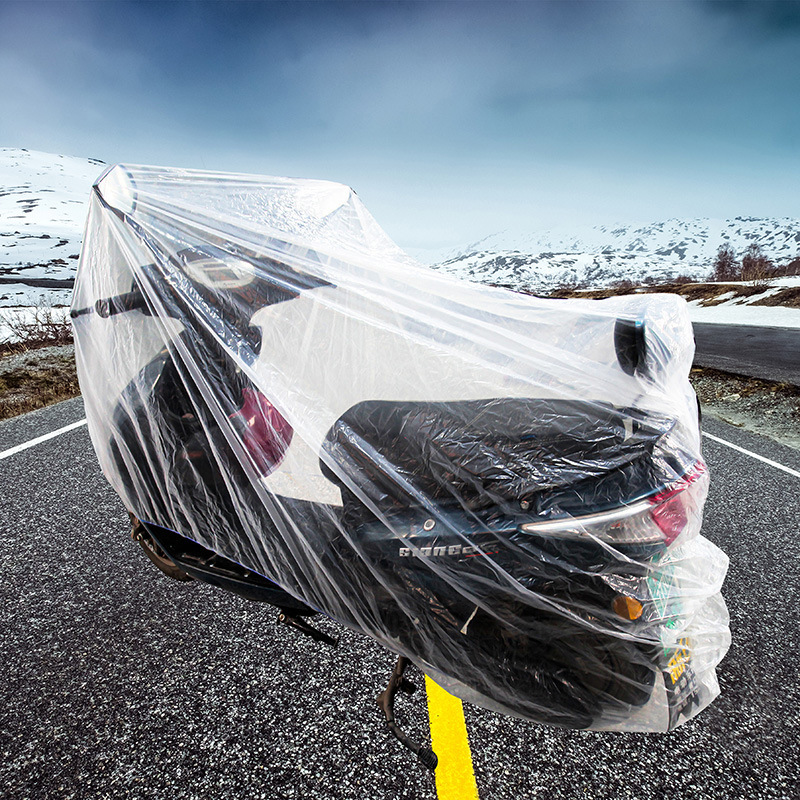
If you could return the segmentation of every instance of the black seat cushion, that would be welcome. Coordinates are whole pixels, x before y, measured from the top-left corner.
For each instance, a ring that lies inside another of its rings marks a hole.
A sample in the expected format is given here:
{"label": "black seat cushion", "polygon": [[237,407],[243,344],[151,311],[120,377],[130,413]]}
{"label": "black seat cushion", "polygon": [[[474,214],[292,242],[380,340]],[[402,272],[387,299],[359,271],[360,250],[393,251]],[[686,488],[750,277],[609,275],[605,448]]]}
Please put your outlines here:
{"label": "black seat cushion", "polygon": [[434,500],[439,505],[455,504],[470,510],[526,502],[532,509],[552,516],[577,509],[607,507],[654,490],[663,479],[652,455],[657,441],[675,424],[671,419],[605,403],[552,399],[503,398],[443,403],[368,401],[353,406],[331,427],[323,447],[322,471],[343,489],[346,505],[360,495],[385,513]]}

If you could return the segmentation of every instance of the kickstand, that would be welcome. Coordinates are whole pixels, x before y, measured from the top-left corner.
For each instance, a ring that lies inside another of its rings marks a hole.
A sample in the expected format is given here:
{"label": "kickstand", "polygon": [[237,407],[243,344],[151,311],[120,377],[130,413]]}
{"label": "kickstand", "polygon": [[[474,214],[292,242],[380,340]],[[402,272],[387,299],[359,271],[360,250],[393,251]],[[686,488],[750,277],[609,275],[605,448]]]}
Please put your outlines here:
{"label": "kickstand", "polygon": [[279,614],[277,620],[278,624],[284,624],[295,629],[316,641],[324,643],[334,648],[338,647],[339,639],[330,636],[312,626],[301,617],[297,616],[286,610],[282,610]]}
{"label": "kickstand", "polygon": [[393,734],[402,744],[416,755],[423,765],[432,771],[436,769],[438,758],[432,749],[423,746],[408,737],[397,724],[394,715],[394,702],[398,689],[410,695],[416,690],[416,686],[403,676],[410,661],[405,657],[400,656],[398,660],[385,690],[377,696],[377,702],[384,714],[388,727]]}

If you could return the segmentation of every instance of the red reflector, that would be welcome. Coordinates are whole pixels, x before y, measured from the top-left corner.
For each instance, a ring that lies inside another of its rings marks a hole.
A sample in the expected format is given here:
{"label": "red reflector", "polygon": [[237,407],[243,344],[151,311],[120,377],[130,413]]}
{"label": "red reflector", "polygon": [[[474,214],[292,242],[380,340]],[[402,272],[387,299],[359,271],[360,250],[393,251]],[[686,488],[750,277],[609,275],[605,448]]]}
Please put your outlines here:
{"label": "red reflector", "polygon": [[683,499],[677,494],[651,510],[651,516],[664,534],[665,543],[669,545],[679,536],[688,523],[688,519],[683,504]]}
{"label": "red reflector", "polygon": [[243,393],[243,403],[240,410],[229,416],[235,425],[245,447],[261,473],[265,476],[274,471],[281,462],[292,439],[293,430],[289,424],[264,395],[252,388],[244,388]]}
{"label": "red reflector", "polygon": [[665,542],[668,546],[676,539],[688,524],[688,518],[683,493],[707,472],[705,465],[702,461],[698,461],[690,472],[685,475],[677,482],[661,492],[648,499],[652,505],[651,516],[663,533]]}

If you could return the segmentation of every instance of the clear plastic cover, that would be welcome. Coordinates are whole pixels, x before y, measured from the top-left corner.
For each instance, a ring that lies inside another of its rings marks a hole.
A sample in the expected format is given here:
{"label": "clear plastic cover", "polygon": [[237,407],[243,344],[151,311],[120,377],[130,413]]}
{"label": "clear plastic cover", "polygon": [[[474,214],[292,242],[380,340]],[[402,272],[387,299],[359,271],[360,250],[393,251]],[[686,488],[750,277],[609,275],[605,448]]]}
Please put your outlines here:
{"label": "clear plastic cover", "polygon": [[327,182],[117,165],[94,186],[72,308],[79,375],[94,446],[106,476],[128,508],[146,524],[261,576],[279,606],[323,613],[407,656],[455,695],[503,712],[564,727],[653,731],[673,729],[708,704],[719,692],[714,670],[729,646],[728,615],[720,593],[728,558],[699,534],[708,478],[701,456],[697,403],[688,381],[694,343],[684,301],[674,295],[635,295],[599,301],[546,300],[456,280],[416,264],[388,239],[350,188]]}

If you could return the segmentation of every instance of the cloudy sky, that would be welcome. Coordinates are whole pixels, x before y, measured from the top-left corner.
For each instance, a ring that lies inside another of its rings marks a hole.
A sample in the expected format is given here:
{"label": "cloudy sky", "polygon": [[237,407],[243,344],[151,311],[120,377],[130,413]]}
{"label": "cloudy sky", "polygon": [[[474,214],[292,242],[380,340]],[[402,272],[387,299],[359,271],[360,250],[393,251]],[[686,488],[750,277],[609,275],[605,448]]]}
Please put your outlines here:
{"label": "cloudy sky", "polygon": [[407,248],[434,248],[465,244],[503,228],[518,231],[677,217],[800,216],[800,2],[708,2],[675,0],[626,2],[225,2],[0,2],[0,145],[99,158],[109,162],[143,163],[333,179],[352,185],[391,236]]}

